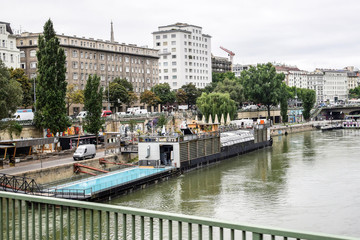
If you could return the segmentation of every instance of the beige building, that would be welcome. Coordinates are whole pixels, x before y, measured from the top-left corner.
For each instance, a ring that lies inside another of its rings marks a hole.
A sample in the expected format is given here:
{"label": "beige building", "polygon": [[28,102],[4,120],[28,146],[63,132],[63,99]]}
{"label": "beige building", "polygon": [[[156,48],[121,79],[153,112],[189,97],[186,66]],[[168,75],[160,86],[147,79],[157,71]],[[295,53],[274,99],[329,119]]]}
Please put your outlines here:
{"label": "beige building", "polygon": [[[117,77],[124,78],[131,82],[135,92],[138,96],[146,90],[159,83],[158,56],[158,50],[141,47],[129,44],[120,43],[113,41],[113,31],[111,34],[111,41],[105,41],[97,39],[73,36],[57,35],[60,42],[60,46],[64,48],[66,56],[66,68],[67,66],[66,78],[69,84],[74,84],[75,89],[84,89],[89,76],[96,74],[100,77],[102,86],[106,87],[109,83]],[[36,77],[37,65],[37,60],[36,53],[38,45],[37,44],[39,33],[22,33],[17,39],[17,46],[20,50],[20,67],[24,69],[27,74],[30,78]],[[70,110],[70,115],[75,114],[84,109],[81,105],[73,105]],[[108,102],[104,102],[104,109],[108,106]],[[120,110],[125,111],[125,109]]]}

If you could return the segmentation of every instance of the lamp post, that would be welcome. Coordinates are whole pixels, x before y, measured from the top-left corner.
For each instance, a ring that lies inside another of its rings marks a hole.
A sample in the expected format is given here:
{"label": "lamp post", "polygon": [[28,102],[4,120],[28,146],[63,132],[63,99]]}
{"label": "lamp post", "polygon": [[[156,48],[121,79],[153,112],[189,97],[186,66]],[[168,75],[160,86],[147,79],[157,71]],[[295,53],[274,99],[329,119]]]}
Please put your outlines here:
{"label": "lamp post", "polygon": [[110,106],[109,95],[109,78],[107,81],[108,89],[108,94],[107,92],[108,97],[107,95],[108,98],[108,110],[110,110]]}
{"label": "lamp post", "polygon": [[34,76],[33,81],[34,79],[34,110],[36,113],[36,80],[35,82],[36,78]]}

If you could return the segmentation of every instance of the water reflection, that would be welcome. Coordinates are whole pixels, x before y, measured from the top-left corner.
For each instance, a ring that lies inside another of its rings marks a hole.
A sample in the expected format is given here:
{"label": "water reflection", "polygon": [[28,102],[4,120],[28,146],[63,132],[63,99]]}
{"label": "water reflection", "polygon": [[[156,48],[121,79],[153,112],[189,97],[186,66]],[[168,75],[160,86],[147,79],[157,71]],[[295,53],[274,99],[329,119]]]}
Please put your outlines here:
{"label": "water reflection", "polygon": [[360,230],[357,225],[360,214],[360,161],[359,130],[338,130],[326,132],[314,131],[295,134],[274,138],[274,146],[224,161],[216,165],[187,173],[179,177],[112,200],[113,204],[209,217],[251,224],[267,225],[302,230],[356,236],[360,237]]}

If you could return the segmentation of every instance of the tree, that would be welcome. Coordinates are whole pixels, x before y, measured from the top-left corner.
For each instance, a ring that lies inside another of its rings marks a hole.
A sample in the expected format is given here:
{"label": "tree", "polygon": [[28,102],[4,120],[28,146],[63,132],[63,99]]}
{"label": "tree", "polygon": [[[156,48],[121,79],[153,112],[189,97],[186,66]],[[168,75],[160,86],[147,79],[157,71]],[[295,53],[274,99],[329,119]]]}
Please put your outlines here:
{"label": "tree", "polygon": [[181,105],[182,104],[183,104],[187,103],[187,99],[188,100],[186,92],[182,89],[181,88],[177,90],[176,93],[176,99],[177,103]]}
{"label": "tree", "polygon": [[129,91],[128,94],[129,95],[128,99],[126,103],[127,106],[130,107],[130,105],[134,104],[138,99],[137,95],[132,91]]}
{"label": "tree", "polygon": [[257,67],[250,66],[250,70],[246,70],[241,73],[241,79],[245,92],[245,97],[254,102],[259,104],[260,103],[266,106],[268,113],[268,119],[270,119],[270,106],[278,104],[281,92],[281,83],[285,77],[283,73],[280,74],[276,73],[275,67],[270,63],[266,64],[258,64]]}
{"label": "tree", "polygon": [[69,110],[72,104],[83,104],[84,102],[84,93],[81,89],[75,90],[75,86],[73,84],[69,84],[67,87],[66,97],[67,109],[67,113],[69,116]]}
{"label": "tree", "polygon": [[170,86],[168,83],[164,83],[162,84],[158,84],[153,87],[152,87],[151,91],[154,92],[157,97],[159,97],[160,101],[159,103],[162,104],[167,104],[167,103],[171,104],[175,102],[175,93],[171,91]]}
{"label": "tree", "polygon": [[221,116],[222,113],[225,116],[227,116],[228,112],[232,120],[236,117],[236,112],[237,110],[235,101],[231,99],[229,94],[227,93],[221,93],[215,92],[209,94],[205,93],[201,93],[203,94],[197,99],[197,103],[196,103],[198,108],[201,112],[207,118],[211,115],[213,120],[215,117],[215,115]]}
{"label": "tree", "polygon": [[11,68],[10,71],[10,77],[13,79],[17,80],[21,85],[23,96],[22,106],[25,108],[33,104],[32,91],[31,92],[32,86],[24,70],[20,68],[15,69]]}
{"label": "tree", "polygon": [[59,41],[55,34],[52,21],[49,19],[44,26],[44,31],[43,35],[40,35],[38,39],[38,49],[37,53],[38,65],[38,70],[36,92],[36,110],[34,119],[35,123],[38,127],[47,128],[53,133],[61,132],[71,125],[67,116],[67,112],[65,99],[66,97],[66,91],[67,83],[65,79],[66,67],[66,57],[63,49],[59,45]]}
{"label": "tree", "polygon": [[103,89],[100,85],[100,79],[97,75],[93,75],[88,78],[85,88],[84,93],[84,109],[88,112],[85,118],[84,123],[84,129],[91,133],[96,134],[96,146],[98,142],[98,135],[99,131],[104,123],[104,120],[101,119],[102,109]]}
{"label": "tree", "polygon": [[147,90],[145,90],[145,91],[141,93],[140,98],[140,102],[148,105],[149,106],[154,106],[160,102],[161,101],[159,97],[156,96],[154,92]]}
{"label": "tree", "polygon": [[166,114],[161,114],[158,119],[157,123],[157,127],[161,128],[163,126],[167,124],[167,119],[165,115]]}
{"label": "tree", "polygon": [[303,112],[303,116],[306,121],[308,121],[310,118],[310,112],[316,101],[316,94],[314,90],[308,89],[297,89],[301,91],[300,92],[299,96],[303,103],[303,108],[304,108]]}
{"label": "tree", "polygon": [[281,86],[280,103],[280,114],[282,118],[282,122],[285,124],[287,121],[288,123],[288,102],[289,96],[286,84],[284,83],[283,82]]}
{"label": "tree", "polygon": [[228,93],[229,93],[230,96],[232,100],[234,100],[237,104],[238,108],[241,105],[244,100],[244,95],[243,86],[241,85],[239,80],[225,78],[223,81],[218,83],[216,88],[214,90],[215,92]]}
{"label": "tree", "polygon": [[195,85],[191,83],[184,85],[180,88],[186,93],[187,103],[188,105],[192,105],[196,104],[196,103],[197,98],[201,95],[201,92],[197,89]]}
{"label": "tree", "polygon": [[353,89],[349,89],[349,98],[360,98],[360,86],[358,87],[357,87]]}
{"label": "tree", "polygon": [[1,60],[0,61],[0,119],[7,118],[11,117],[13,113],[14,113],[19,105],[21,105],[22,101],[23,94],[22,92],[21,85],[19,82],[12,78],[10,78],[10,73]]}
{"label": "tree", "polygon": [[124,86],[115,81],[116,79],[114,81],[109,84],[109,99],[112,104],[113,102],[113,106],[116,107],[120,107],[122,104],[127,102],[129,97],[128,92]]}

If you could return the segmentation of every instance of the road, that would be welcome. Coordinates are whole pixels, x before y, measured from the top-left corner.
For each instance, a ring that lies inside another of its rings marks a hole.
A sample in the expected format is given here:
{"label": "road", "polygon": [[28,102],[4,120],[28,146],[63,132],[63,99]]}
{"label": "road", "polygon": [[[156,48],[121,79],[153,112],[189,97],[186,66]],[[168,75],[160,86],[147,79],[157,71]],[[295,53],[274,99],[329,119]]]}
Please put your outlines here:
{"label": "road", "polygon": [[[25,172],[29,171],[36,170],[43,168],[47,168],[56,166],[70,163],[74,163],[72,156],[68,156],[63,158],[57,157],[53,157],[50,159],[35,160],[30,162],[16,163],[15,167],[4,166],[4,169],[0,169],[0,174],[5,174],[14,175]],[[103,157],[104,155],[104,151],[97,151],[96,156],[97,157]]]}

